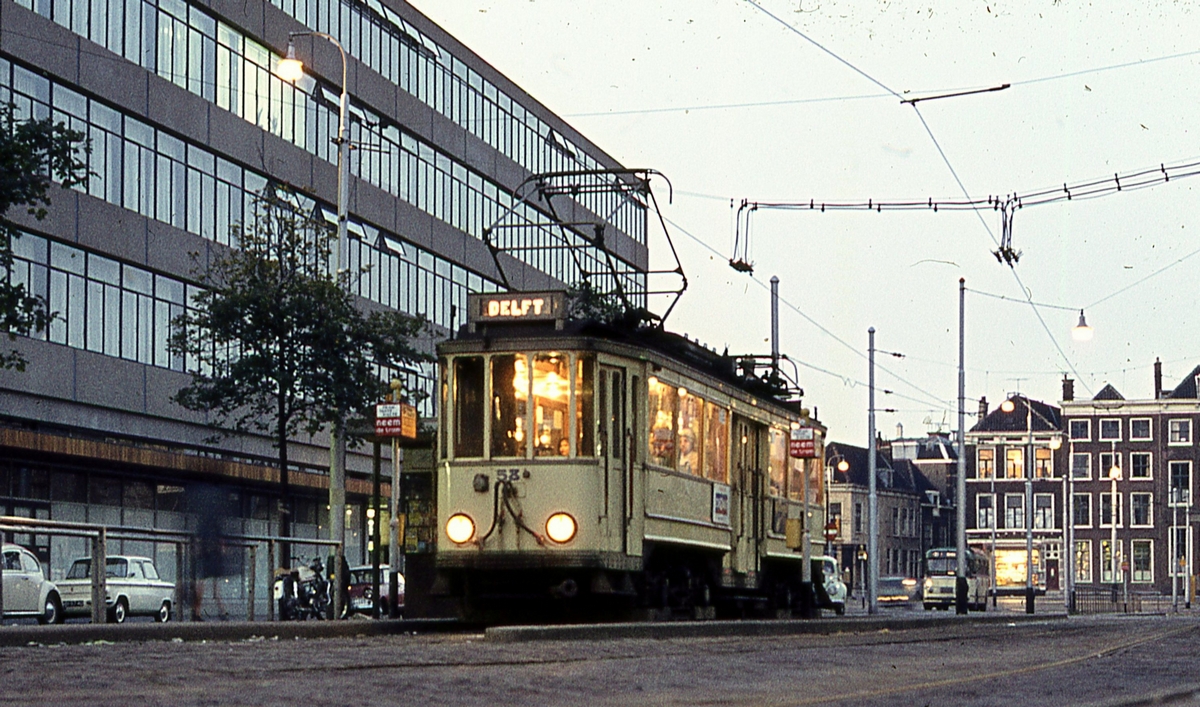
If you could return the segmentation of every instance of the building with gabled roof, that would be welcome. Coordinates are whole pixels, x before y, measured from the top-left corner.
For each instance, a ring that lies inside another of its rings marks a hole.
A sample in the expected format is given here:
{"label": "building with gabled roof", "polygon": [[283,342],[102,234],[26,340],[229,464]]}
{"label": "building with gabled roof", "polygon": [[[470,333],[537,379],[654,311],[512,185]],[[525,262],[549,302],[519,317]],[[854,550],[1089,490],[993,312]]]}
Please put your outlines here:
{"label": "building with gabled roof", "polygon": [[1200,463],[1200,449],[1196,440],[1200,425],[1200,399],[1196,398],[1200,365],[1194,368],[1170,391],[1162,389],[1162,363],[1154,362],[1153,397],[1127,398],[1109,384],[1089,400],[1075,400],[1073,381],[1064,378],[1062,409],[1070,462],[1068,505],[1071,584],[1076,588],[1118,586],[1123,592],[1188,595],[1186,578],[1195,574],[1196,532],[1188,519],[1195,504],[1196,473]]}

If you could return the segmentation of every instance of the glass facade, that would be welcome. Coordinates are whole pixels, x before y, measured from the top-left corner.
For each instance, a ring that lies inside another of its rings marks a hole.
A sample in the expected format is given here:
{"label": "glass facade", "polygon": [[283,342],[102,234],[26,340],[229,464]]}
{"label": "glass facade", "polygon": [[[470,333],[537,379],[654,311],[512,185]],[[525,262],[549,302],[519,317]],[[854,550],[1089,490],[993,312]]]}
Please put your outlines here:
{"label": "glass facade", "polygon": [[[266,46],[201,9],[180,0],[18,0],[20,4],[85,37],[255,125],[331,163],[336,163],[340,86],[325,86],[307,77],[294,85],[271,73],[278,57]],[[347,126],[352,143],[365,149],[350,150],[350,173],[478,239],[515,202],[512,193],[363,103],[351,99]],[[418,52],[413,69],[400,72],[396,61],[410,53],[392,31],[391,44],[387,73],[371,39],[387,22],[364,22],[362,6],[315,2],[313,15],[291,3],[293,15],[315,29],[346,37],[345,50],[392,79],[405,78],[401,86],[464,127],[490,135],[502,151],[533,172],[597,167],[595,160],[566,160],[563,155],[582,154],[542,122],[520,110],[526,120],[510,120],[505,130],[482,130],[483,121],[467,117],[480,94],[447,77],[444,63],[427,64],[429,48]],[[542,248],[515,250],[512,256],[571,285],[597,272],[605,290],[614,290],[601,254],[569,232],[536,227],[533,245],[554,245],[566,238],[579,259],[568,257],[562,249]],[[626,195],[583,194],[577,200],[640,243],[645,244],[645,205]],[[621,268],[622,287],[637,296],[645,291],[644,277],[630,266]],[[520,223],[543,223],[549,217],[525,203],[514,208]],[[434,51],[441,61],[457,66],[465,76],[466,66],[446,53]],[[544,134],[531,133],[529,123]]]}

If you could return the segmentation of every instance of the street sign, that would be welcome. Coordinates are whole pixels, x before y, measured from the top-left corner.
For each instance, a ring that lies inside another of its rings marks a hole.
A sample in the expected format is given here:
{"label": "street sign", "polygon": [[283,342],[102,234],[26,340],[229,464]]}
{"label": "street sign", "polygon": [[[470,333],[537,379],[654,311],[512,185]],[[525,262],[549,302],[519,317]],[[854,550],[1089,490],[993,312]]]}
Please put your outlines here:
{"label": "street sign", "polygon": [[789,455],[794,458],[815,458],[817,454],[815,428],[801,427],[796,429],[792,429],[789,441]]}
{"label": "street sign", "polygon": [[403,437],[411,439],[415,439],[417,435],[417,414],[415,406],[405,403],[385,403],[376,405],[375,434],[379,436],[392,437]]}
{"label": "street sign", "polygon": [[824,531],[824,537],[826,541],[831,542],[837,538],[839,530],[837,521],[831,521],[826,524]]}

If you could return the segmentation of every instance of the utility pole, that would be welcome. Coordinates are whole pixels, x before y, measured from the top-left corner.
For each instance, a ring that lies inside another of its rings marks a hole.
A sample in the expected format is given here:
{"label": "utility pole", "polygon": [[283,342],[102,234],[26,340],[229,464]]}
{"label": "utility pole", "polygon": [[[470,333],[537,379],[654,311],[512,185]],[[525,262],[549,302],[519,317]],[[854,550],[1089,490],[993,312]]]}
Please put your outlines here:
{"label": "utility pole", "polygon": [[877,486],[875,411],[875,330],[872,326],[868,329],[869,339],[869,413],[868,428],[869,439],[868,448],[868,499],[867,578],[868,614],[877,614],[878,578],[878,536],[879,532]]}
{"label": "utility pole", "polygon": [[959,353],[958,376],[958,427],[956,439],[957,445],[957,473],[955,486],[956,508],[956,585],[955,598],[956,614],[963,615],[968,611],[968,592],[966,555],[967,551],[966,535],[965,448],[964,434],[965,416],[965,376],[964,353],[965,295],[965,278],[959,278]]}

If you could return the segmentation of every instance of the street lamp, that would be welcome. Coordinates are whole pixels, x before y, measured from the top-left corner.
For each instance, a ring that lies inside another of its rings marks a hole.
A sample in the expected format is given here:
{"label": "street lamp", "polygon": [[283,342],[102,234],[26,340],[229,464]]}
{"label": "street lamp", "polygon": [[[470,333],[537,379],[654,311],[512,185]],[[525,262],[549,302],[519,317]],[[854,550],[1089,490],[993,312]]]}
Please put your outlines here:
{"label": "street lamp", "polygon": [[[1024,486],[1026,545],[1026,613],[1031,614],[1035,612],[1035,590],[1033,580],[1033,530],[1034,520],[1033,487],[1032,482],[1035,470],[1035,466],[1032,423],[1033,411],[1031,402],[1028,397],[1023,397],[1026,410],[1026,444],[1024,468]],[[1011,397],[1001,404],[1001,410],[1006,413],[1014,412],[1015,404]],[[1061,437],[1055,436],[1050,438],[1048,445],[1053,451],[1061,447]],[[1039,418],[1048,423],[1043,416],[1039,414]]]}
{"label": "street lamp", "polygon": [[1119,501],[1117,487],[1117,481],[1121,478],[1122,474],[1120,466],[1116,464],[1116,459],[1114,455],[1114,462],[1109,471],[1109,477],[1111,481],[1111,494],[1110,517],[1111,532],[1110,543],[1110,561],[1111,575],[1115,586],[1118,582],[1118,557],[1119,553],[1117,543],[1117,515]]}
{"label": "street lamp", "polygon": [[1088,325],[1084,316],[1084,312],[1081,308],[1078,324],[1072,330],[1072,336],[1075,341],[1085,342],[1090,341],[1093,337],[1094,331],[1092,327]]}
{"label": "street lamp", "polygon": [[[347,89],[347,60],[344,48],[333,36],[322,32],[310,31],[289,32],[289,41],[285,58],[279,61],[275,72],[284,80],[294,82],[303,76],[303,64],[296,56],[293,39],[299,36],[321,37],[333,44],[339,51],[342,63],[342,78],[339,111],[339,126],[336,141],[338,148],[337,237],[334,262],[334,279],[340,283],[343,270],[343,253],[347,239],[347,207],[350,145],[347,135],[346,118],[348,102]],[[337,580],[334,589],[334,615],[338,615],[346,600],[344,588],[347,577],[343,577],[345,530],[345,471],[346,447],[344,413],[334,424],[331,433],[331,457],[329,487],[330,525],[331,539],[337,541],[335,567]]]}

